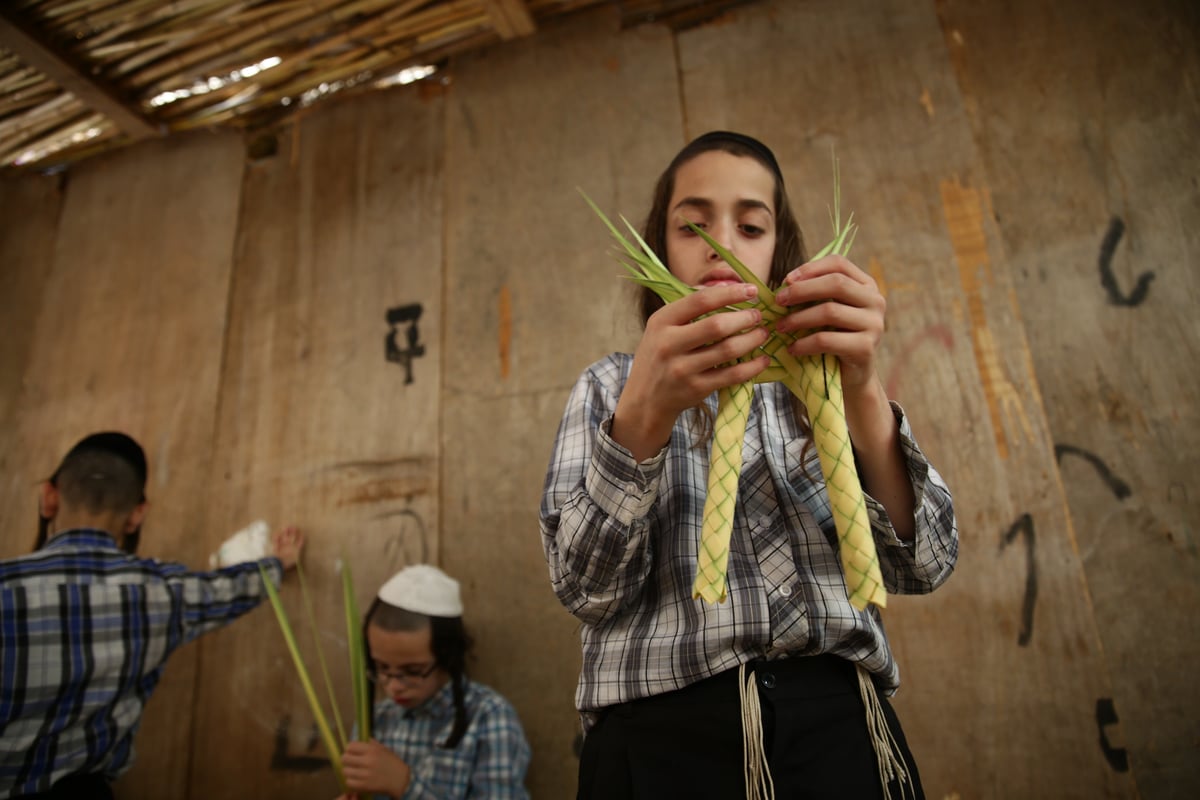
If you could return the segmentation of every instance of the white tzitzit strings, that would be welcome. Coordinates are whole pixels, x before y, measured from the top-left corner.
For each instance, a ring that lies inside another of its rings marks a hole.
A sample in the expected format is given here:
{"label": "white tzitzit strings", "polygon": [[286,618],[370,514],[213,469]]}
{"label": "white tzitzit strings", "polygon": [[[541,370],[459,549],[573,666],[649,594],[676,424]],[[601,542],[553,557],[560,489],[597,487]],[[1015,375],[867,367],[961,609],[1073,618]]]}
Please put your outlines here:
{"label": "white tzitzit strings", "polygon": [[[744,774],[747,800],[774,800],[775,794],[765,751],[762,711],[754,671],[747,672],[747,664],[739,665],[738,677],[743,736]],[[869,673],[860,665],[856,665],[856,671],[861,695],[866,713],[868,731],[877,760],[879,776],[884,797],[892,799],[889,782],[896,779],[900,793],[900,800],[916,796],[900,746],[891,731]]]}
{"label": "white tzitzit strings", "polygon": [[856,668],[860,691],[866,711],[866,718],[868,730],[877,759],[879,774],[884,796],[890,799],[889,782],[896,778],[900,789],[900,800],[910,795],[915,798],[915,791],[911,785],[906,764],[898,744],[889,727],[869,673],[859,664]]}
{"label": "white tzitzit strings", "polygon": [[747,800],[775,800],[774,788],[767,762],[763,737],[761,707],[756,685],[756,679],[753,670],[746,676],[746,664],[742,663],[739,668],[738,679],[742,721],[744,760],[744,772]]}

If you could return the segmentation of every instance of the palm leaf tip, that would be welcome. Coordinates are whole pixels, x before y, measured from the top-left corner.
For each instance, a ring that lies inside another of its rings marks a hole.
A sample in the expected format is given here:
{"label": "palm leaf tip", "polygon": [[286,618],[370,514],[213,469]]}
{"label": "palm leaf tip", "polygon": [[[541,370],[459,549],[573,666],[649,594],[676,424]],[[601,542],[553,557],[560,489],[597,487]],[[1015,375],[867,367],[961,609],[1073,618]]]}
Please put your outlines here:
{"label": "palm leaf tip", "polygon": [[619,218],[632,238],[632,242],[583,190],[577,189],[588,205],[607,227],[619,246],[613,250],[618,261],[627,272],[629,277],[640,285],[653,291],[666,302],[670,302],[695,290],[671,273],[629,220],[620,214]]}

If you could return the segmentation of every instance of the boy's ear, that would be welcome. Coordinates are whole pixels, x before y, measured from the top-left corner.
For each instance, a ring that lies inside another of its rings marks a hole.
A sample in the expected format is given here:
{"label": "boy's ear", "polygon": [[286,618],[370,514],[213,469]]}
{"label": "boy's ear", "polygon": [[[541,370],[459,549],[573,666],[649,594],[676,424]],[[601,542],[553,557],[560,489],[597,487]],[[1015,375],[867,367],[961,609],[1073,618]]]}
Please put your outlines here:
{"label": "boy's ear", "polygon": [[148,501],[143,501],[136,506],[130,513],[126,521],[124,533],[128,534],[137,531],[141,526],[148,510]]}
{"label": "boy's ear", "polygon": [[40,516],[47,519],[52,519],[56,516],[60,506],[60,494],[56,487],[49,481],[44,481],[39,486],[38,503]]}

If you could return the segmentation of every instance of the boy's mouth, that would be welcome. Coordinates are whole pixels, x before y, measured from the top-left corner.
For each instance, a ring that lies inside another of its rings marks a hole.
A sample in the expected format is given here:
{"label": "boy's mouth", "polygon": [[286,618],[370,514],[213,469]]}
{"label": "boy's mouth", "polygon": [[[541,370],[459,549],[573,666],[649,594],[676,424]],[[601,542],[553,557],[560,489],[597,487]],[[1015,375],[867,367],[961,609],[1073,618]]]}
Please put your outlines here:
{"label": "boy's mouth", "polygon": [[739,276],[730,268],[724,266],[720,266],[713,269],[703,277],[703,282],[699,285],[703,288],[739,284],[743,283]]}

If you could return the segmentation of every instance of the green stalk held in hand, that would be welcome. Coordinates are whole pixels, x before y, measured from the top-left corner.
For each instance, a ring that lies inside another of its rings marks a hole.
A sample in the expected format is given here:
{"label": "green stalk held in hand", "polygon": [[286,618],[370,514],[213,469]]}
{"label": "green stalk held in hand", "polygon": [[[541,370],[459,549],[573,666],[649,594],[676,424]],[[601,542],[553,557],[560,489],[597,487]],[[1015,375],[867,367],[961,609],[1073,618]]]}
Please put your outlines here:
{"label": "green stalk held in hand", "polygon": [[352,576],[349,564],[343,557],[342,562],[342,574],[343,596],[347,627],[349,660],[357,721],[358,737],[360,741],[368,741],[371,737],[372,712],[367,677],[367,659],[359,612],[354,591]]}
{"label": "green stalk held in hand", "polygon": [[[790,310],[775,303],[774,292],[733,255],[697,226],[688,224],[743,280],[758,287],[758,298],[724,310],[757,306],[772,335],[760,350],[771,357],[771,364],[755,381],[780,380],[802,401],[808,411],[821,469],[826,485],[839,542],[839,553],[852,605],[861,611],[870,603],[886,606],[886,595],[846,423],[838,359],[824,354],[797,359],[785,349],[797,336],[776,331],[773,324]],[[749,382],[720,391],[710,459],[710,468],[693,596],[711,603],[722,603],[727,597],[727,564],[742,456],[742,446],[750,409],[751,386]],[[633,245],[584,193],[584,198],[621,245],[616,257],[632,279],[669,303],[695,290],[672,275],[628,221],[620,217],[638,244]],[[835,238],[812,259],[833,253],[847,255],[857,230],[850,216],[842,226],[840,215],[840,190],[835,164],[834,208],[831,213]]]}
{"label": "green stalk held in hand", "polygon": [[338,741],[344,750],[347,738],[334,692],[332,682],[323,650],[320,645],[319,636],[314,607],[307,586],[302,565],[297,562],[297,572],[313,642],[321,669],[323,679],[333,713],[338,735]]}
{"label": "green stalk held in hand", "polygon": [[[341,755],[347,743],[329,675],[319,643],[316,648],[336,721],[338,735],[336,739],[325,714],[298,646],[294,632],[278,592],[264,569],[260,565],[260,573],[270,602],[308,700],[320,735],[333,767],[342,793],[349,793],[342,767]],[[349,568],[343,558],[342,580],[343,596],[346,615],[349,656],[359,740],[364,741],[370,739],[371,723],[370,693],[367,686],[366,657],[359,615]],[[301,567],[297,565],[310,623],[315,642],[318,635],[316,623]]]}

